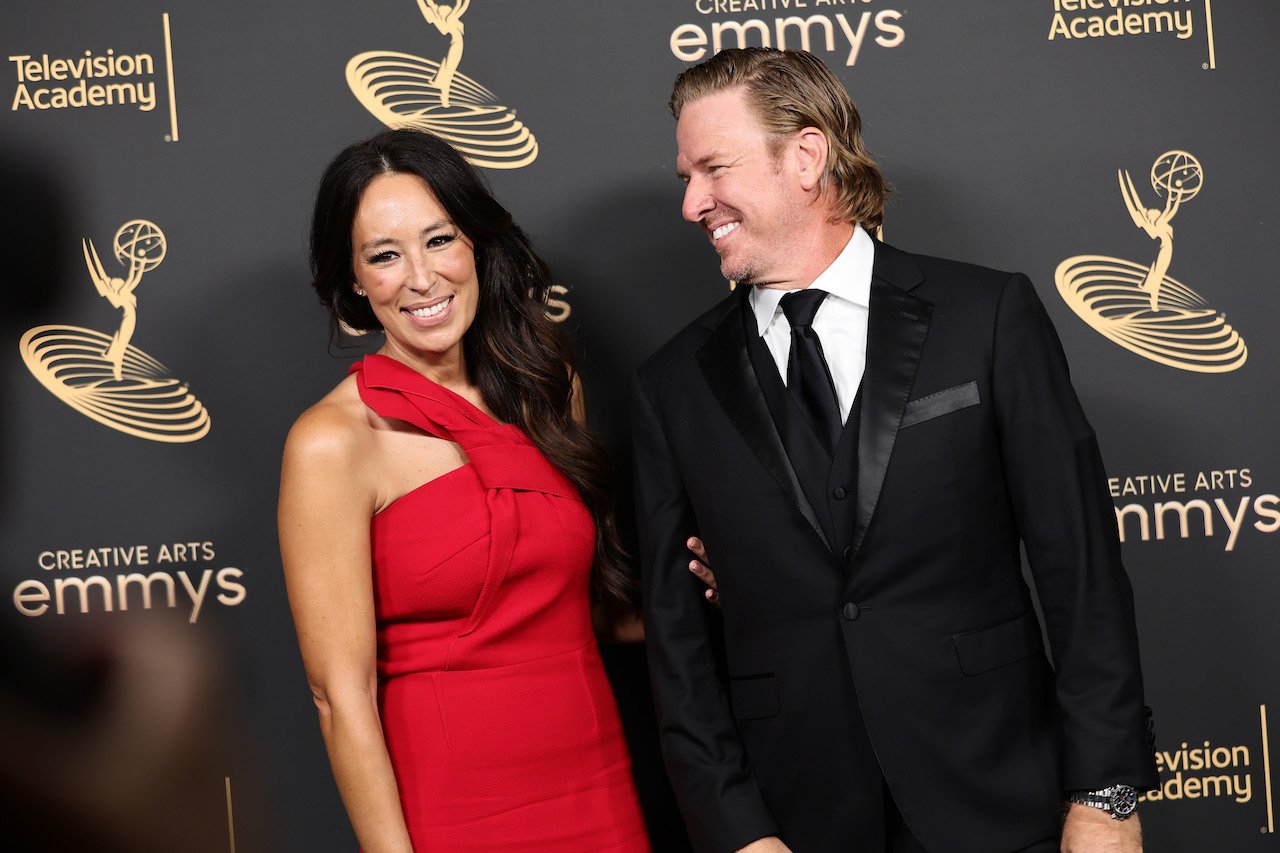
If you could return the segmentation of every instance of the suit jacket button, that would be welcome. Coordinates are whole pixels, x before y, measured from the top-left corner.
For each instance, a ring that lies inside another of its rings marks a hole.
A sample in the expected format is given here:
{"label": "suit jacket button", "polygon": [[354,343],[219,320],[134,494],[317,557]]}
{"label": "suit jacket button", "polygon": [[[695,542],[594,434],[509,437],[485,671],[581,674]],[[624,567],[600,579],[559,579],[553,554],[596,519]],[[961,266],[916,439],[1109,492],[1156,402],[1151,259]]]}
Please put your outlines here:
{"label": "suit jacket button", "polygon": [[860,609],[856,603],[852,602],[847,602],[843,605],[842,612],[843,618],[849,621],[853,621],[857,620],[860,614]]}
{"label": "suit jacket button", "polygon": [[833,491],[833,497],[837,500],[843,500],[848,494],[846,489],[842,486],[837,486]]}

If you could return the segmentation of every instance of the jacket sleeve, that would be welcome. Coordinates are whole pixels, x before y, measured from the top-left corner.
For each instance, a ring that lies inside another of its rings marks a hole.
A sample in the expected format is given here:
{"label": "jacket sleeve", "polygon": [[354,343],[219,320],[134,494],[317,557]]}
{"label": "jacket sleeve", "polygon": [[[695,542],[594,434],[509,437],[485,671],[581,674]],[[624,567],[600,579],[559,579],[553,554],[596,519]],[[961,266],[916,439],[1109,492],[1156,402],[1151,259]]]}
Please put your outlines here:
{"label": "jacket sleeve", "polygon": [[1006,482],[1044,616],[1055,669],[1055,689],[1063,736],[1063,789],[1093,789],[1124,782],[1143,789],[1157,783],[1148,736],[1132,589],[1121,560],[1116,521],[1098,444],[1071,384],[1065,355],[1050,321],[1028,278],[1016,274],[1005,283],[997,311],[993,349],[993,394]]}
{"label": "jacket sleeve", "polygon": [[664,759],[696,851],[733,851],[757,839],[777,834],[778,828],[758,788],[732,718],[717,650],[719,614],[704,600],[702,583],[687,569],[692,557],[685,547],[686,538],[700,533],[664,424],[641,377],[634,387],[633,418],[637,521],[640,541],[646,643]]}

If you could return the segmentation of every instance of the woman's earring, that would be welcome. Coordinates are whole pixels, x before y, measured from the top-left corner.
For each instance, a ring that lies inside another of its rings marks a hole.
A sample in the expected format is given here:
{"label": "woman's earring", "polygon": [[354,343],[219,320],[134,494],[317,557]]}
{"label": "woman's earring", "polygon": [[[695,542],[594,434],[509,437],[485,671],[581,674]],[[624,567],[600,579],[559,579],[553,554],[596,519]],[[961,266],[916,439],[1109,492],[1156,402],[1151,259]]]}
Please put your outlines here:
{"label": "woman's earring", "polygon": [[364,289],[359,288],[355,288],[355,293],[360,297],[365,297],[366,293]]}

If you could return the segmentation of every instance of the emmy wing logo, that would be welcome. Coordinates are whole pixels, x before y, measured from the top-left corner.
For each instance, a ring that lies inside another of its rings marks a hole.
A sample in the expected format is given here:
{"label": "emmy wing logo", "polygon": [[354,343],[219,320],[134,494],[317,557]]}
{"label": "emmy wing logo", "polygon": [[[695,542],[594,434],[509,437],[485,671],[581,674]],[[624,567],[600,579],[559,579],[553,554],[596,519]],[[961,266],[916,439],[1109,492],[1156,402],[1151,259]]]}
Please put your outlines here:
{"label": "emmy wing logo", "polygon": [[444,56],[439,61],[392,51],[369,51],[351,58],[346,69],[346,80],[359,102],[384,124],[391,128],[414,127],[432,132],[453,144],[472,164],[489,168],[516,169],[534,162],[539,150],[534,135],[485,87],[458,70],[464,52],[464,29],[462,18],[471,0],[459,0],[452,6],[427,0],[416,0],[425,20],[449,40]]}
{"label": "emmy wing logo", "polygon": [[1147,208],[1128,171],[1118,171],[1120,194],[1134,224],[1155,243],[1155,258],[1146,264],[1102,255],[1080,255],[1063,260],[1054,276],[1062,299],[1089,325],[1114,342],[1150,360],[1184,370],[1207,373],[1222,373],[1236,370],[1245,363],[1249,351],[1239,333],[1193,289],[1167,274],[1173,258],[1174,236],[1172,221],[1183,204],[1195,198],[1203,187],[1204,173],[1200,162],[1188,152],[1173,150],[1160,155],[1151,166],[1150,182],[1162,206]]}
{"label": "emmy wing logo", "polygon": [[74,326],[46,325],[31,329],[21,337],[20,350],[27,367],[45,388],[77,411],[111,428],[144,439],[174,443],[196,442],[210,430],[210,416],[185,383],[174,377],[164,365],[130,344],[137,324],[137,288],[144,275],[160,266],[168,247],[163,232],[153,223],[142,219],[129,221],[116,232],[113,243],[114,257],[128,269],[125,278],[109,276],[92,241],[85,239],[82,246],[88,273],[98,294],[122,312],[120,325],[113,335]]}

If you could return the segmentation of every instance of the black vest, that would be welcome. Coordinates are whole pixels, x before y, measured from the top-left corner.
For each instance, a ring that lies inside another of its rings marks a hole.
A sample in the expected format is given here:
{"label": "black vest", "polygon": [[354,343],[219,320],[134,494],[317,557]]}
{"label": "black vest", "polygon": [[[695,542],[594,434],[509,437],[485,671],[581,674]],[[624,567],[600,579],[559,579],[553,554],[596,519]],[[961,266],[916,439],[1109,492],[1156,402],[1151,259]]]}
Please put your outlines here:
{"label": "black vest", "polygon": [[749,356],[766,403],[803,490],[816,515],[834,554],[847,569],[852,544],[858,463],[857,455],[861,401],[861,387],[856,395],[846,420],[833,459],[815,435],[783,381],[777,366],[767,346],[758,333],[755,316],[748,299],[742,299],[743,321]]}

